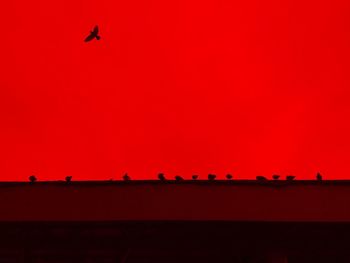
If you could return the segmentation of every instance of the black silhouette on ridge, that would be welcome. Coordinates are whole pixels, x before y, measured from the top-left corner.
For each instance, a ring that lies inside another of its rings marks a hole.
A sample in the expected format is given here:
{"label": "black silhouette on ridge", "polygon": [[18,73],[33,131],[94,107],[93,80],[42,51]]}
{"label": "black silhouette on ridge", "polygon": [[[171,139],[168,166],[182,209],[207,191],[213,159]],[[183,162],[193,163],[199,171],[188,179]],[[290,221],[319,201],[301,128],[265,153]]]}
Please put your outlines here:
{"label": "black silhouette on ridge", "polygon": [[72,176],[67,176],[66,175],[65,180],[67,183],[71,182],[72,178]]}
{"label": "black silhouette on ridge", "polygon": [[227,174],[226,177],[228,180],[232,180],[233,178],[234,177],[230,174]]}
{"label": "black silhouette on ridge", "polygon": [[208,180],[213,181],[215,180],[216,176],[215,174],[208,174]]}
{"label": "black silhouette on ridge", "polygon": [[37,181],[37,180],[36,176],[32,175],[28,177],[30,178],[29,179],[30,183],[33,183]]}
{"label": "black silhouette on ridge", "polygon": [[158,179],[162,181],[166,181],[166,179],[163,173],[159,173],[158,175]]}
{"label": "black silhouette on ridge", "polygon": [[175,175],[175,180],[178,181],[183,181],[184,180],[181,176],[177,175],[176,177]]}

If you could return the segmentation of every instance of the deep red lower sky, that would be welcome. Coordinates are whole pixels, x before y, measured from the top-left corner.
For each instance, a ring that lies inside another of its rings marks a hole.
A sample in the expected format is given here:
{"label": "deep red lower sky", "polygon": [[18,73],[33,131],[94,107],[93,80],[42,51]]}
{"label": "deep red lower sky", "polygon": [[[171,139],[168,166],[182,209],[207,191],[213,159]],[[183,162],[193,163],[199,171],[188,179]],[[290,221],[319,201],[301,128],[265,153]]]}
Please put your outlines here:
{"label": "deep red lower sky", "polygon": [[[252,178],[257,175],[294,174],[299,178],[312,179],[318,170],[328,179],[349,178],[350,150],[350,89],[350,2],[346,0],[253,0],[243,1],[221,0],[133,0],[129,1],[101,0],[12,0],[2,3],[0,106],[1,180],[26,180],[31,173],[44,180],[62,179],[67,175],[72,175],[74,179],[118,179],[127,171],[133,179],[154,178],[159,171],[171,177],[179,173],[188,179],[193,172],[204,176],[208,173],[216,173],[220,179],[228,172],[240,178]],[[101,40],[87,43],[83,40],[96,23],[100,26]]]}

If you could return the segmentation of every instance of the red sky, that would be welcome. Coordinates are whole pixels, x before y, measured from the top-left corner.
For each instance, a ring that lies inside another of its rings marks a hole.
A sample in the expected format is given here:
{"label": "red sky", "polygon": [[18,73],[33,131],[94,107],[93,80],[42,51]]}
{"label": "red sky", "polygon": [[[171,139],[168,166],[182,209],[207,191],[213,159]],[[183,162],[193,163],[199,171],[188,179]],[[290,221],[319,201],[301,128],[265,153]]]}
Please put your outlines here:
{"label": "red sky", "polygon": [[[12,0],[3,2],[0,21],[2,25],[0,87],[0,108],[1,180],[25,180],[33,173],[40,179],[61,179],[70,174],[75,179],[119,179],[126,170],[132,178],[155,178],[158,172],[163,172],[170,177],[179,174],[187,178],[192,174],[217,173],[219,178],[230,172],[240,178],[252,178],[257,175],[292,174],[305,179],[314,178],[316,171],[321,171],[325,178],[348,178],[349,151],[350,45],[350,2],[346,0],[253,0],[243,1],[221,0],[133,0],[129,1],[97,0]],[[95,24],[100,26],[101,40],[85,43],[84,39]]]}

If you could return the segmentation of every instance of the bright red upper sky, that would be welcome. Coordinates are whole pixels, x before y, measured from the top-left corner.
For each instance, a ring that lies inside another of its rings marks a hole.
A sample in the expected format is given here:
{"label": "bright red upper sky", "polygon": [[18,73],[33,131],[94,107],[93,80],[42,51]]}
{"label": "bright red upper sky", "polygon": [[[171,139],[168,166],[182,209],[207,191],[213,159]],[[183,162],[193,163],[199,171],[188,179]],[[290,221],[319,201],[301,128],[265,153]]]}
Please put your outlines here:
{"label": "bright red upper sky", "polygon": [[[349,116],[350,112],[350,2],[346,0],[253,0],[243,1],[221,0],[133,0],[129,1],[101,0],[13,0],[2,3],[1,26],[0,120],[1,170],[0,180],[25,180],[33,173],[40,179],[60,179],[72,174],[74,179],[118,179],[126,171],[133,178],[155,178],[158,172],[163,172],[170,177],[179,174],[187,178],[194,173],[201,174],[216,173],[220,179],[228,172],[240,178],[252,178],[258,175],[293,174],[301,178],[312,179],[318,170],[327,178],[349,178],[348,172],[350,140]],[[101,40],[84,43],[84,39],[96,23],[100,26]]]}

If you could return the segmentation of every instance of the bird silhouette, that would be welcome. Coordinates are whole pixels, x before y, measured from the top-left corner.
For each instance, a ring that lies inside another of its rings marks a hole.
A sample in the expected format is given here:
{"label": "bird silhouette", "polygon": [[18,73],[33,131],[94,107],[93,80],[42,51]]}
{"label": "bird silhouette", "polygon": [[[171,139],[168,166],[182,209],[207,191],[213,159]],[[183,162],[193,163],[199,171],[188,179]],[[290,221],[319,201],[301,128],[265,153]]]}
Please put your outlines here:
{"label": "bird silhouette", "polygon": [[227,174],[226,177],[229,181],[230,180],[234,177],[230,174]]}
{"label": "bird silhouette", "polygon": [[36,182],[37,180],[36,176],[32,175],[30,176],[29,177],[29,181],[32,183]]}
{"label": "bird silhouette", "polygon": [[198,175],[192,175],[192,179],[195,180],[199,179],[198,178]]}
{"label": "bird silhouette", "polygon": [[286,180],[289,181],[293,181],[295,178],[296,177],[292,175],[288,175],[287,177],[286,175]]}
{"label": "bird silhouette", "polygon": [[158,179],[161,181],[166,181],[166,179],[163,173],[159,173],[158,175]]}
{"label": "bird silhouette", "polygon": [[175,175],[175,180],[178,181],[183,181],[184,180],[181,176],[177,175],[176,177]]}
{"label": "bird silhouette", "polygon": [[72,178],[72,176],[67,176],[66,175],[65,180],[67,183],[71,182]]}
{"label": "bird silhouette", "polygon": [[280,177],[280,175],[275,174],[271,177],[275,180],[278,180]]}
{"label": "bird silhouette", "polygon": [[259,181],[265,181],[268,179],[266,177],[262,176],[256,176],[256,180]]}
{"label": "bird silhouette", "polygon": [[322,175],[319,173],[317,173],[316,177],[318,181],[322,181]]}
{"label": "bird silhouette", "polygon": [[84,41],[87,42],[88,42],[94,39],[95,37],[98,40],[100,40],[101,37],[98,35],[99,31],[99,29],[97,25],[96,25],[92,31],[91,31],[89,36],[86,37]]}
{"label": "bird silhouette", "polygon": [[215,174],[208,174],[208,180],[213,181],[215,180],[216,176]]}
{"label": "bird silhouette", "polygon": [[123,180],[126,181],[130,181],[131,179],[131,178],[127,173],[123,176]]}

